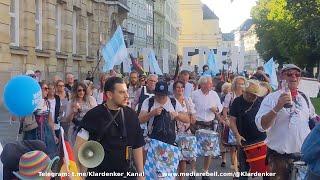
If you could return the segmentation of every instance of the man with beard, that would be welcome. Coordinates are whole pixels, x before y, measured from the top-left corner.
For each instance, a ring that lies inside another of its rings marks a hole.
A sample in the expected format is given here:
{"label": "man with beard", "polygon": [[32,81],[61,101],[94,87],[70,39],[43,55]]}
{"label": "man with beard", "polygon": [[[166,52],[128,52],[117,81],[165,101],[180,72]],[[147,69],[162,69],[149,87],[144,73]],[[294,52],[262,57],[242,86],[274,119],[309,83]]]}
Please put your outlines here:
{"label": "man with beard", "polygon": [[[103,173],[101,172],[112,173],[123,173],[123,176],[117,177],[87,177],[87,179],[121,179],[125,178],[130,179],[135,179],[135,177],[123,177],[134,168],[131,166],[134,159],[136,169],[138,173],[143,173],[143,159],[142,148],[145,144],[137,115],[132,109],[127,106],[129,96],[128,94],[126,85],[122,79],[118,77],[111,77],[106,81],[104,88],[105,93],[108,99],[104,104],[99,105],[87,112],[82,121],[80,127],[81,129],[77,136],[76,142],[74,148],[75,154],[78,154],[78,150],[84,142],[89,140],[98,141],[103,146],[105,153],[102,163],[96,167],[88,170],[88,172]],[[78,168],[79,166],[82,173],[84,169],[80,164],[76,155]],[[144,179],[144,177],[137,177],[140,179]]]}
{"label": "man with beard", "polygon": [[[230,108],[230,128],[235,135],[237,145],[241,146],[244,145],[249,145],[263,141],[266,137],[266,134],[258,130],[255,123],[255,117],[258,111],[263,98],[267,93],[267,89],[260,85],[260,82],[256,80],[249,80],[244,84],[246,84],[245,89],[242,95],[234,99],[234,100]],[[246,162],[247,158],[245,153],[243,149],[239,147],[238,154],[238,159],[240,167],[240,172],[248,172],[250,168],[248,163]],[[238,179],[248,179],[248,177],[241,177]]]}
{"label": "man with beard", "polygon": [[267,157],[268,164],[272,173],[276,173],[276,177],[272,177],[269,179],[285,180],[289,179],[290,173],[290,165],[293,161],[293,157],[296,153],[300,153],[302,145],[305,139],[310,132],[308,124],[309,118],[315,115],[315,111],[310,99],[305,96],[306,95],[297,89],[300,82],[301,73],[301,69],[297,66],[293,64],[287,64],[282,68],[281,75],[281,80],[287,82],[283,84],[288,91],[283,91],[282,89],[272,93],[265,97],[257,114],[255,120],[256,125],[261,132],[266,132],[267,137],[266,142],[268,148]]}
{"label": "man with beard", "polygon": [[138,89],[139,89],[138,80],[138,73],[136,71],[132,71],[129,76],[130,78],[130,84],[128,85],[129,101],[129,107],[132,107],[133,109],[132,103],[133,105],[134,99],[136,94]]}

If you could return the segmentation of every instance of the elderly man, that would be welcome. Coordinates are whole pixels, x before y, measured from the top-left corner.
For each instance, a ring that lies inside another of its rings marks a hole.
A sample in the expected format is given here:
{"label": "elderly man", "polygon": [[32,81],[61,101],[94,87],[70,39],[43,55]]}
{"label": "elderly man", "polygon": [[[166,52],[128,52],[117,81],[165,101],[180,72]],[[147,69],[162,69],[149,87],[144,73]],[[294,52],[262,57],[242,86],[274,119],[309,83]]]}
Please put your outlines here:
{"label": "elderly man", "polygon": [[[204,76],[199,79],[199,83],[201,87],[201,89],[199,89],[193,92],[191,96],[192,100],[195,105],[196,115],[197,122],[196,123],[197,129],[212,129],[213,125],[213,121],[215,118],[215,113],[221,113],[223,108],[218,95],[215,91],[212,90],[213,83],[212,82],[212,78],[210,77]],[[205,157],[204,164],[204,172],[208,172],[209,167],[211,162],[211,157],[209,156]],[[203,179],[209,178],[207,177],[203,177]]]}
{"label": "elderly man", "polygon": [[134,101],[133,105],[132,103],[132,108],[136,110],[139,115],[141,108],[141,107],[144,100],[154,95],[155,86],[158,81],[158,76],[154,74],[150,74],[147,79],[146,86],[142,86],[141,88],[137,90],[136,95]]}
{"label": "elderly man", "polygon": [[[289,179],[290,173],[290,164],[293,162],[292,157],[293,153],[299,153],[302,145],[306,137],[310,132],[308,124],[309,118],[314,116],[314,108],[309,98],[306,97],[302,92],[298,91],[298,86],[300,81],[301,69],[295,65],[289,64],[282,68],[281,75],[281,79],[287,82],[287,88],[290,89],[290,93],[279,90],[270,94],[263,100],[260,108],[255,118],[255,122],[259,130],[267,133],[266,143],[268,147],[267,157],[269,166],[271,168],[271,172],[276,173],[276,177],[271,177],[271,179],[278,179],[285,180]],[[287,104],[291,104],[291,107],[285,108]]]}
{"label": "elderly man", "polygon": [[74,86],[74,75],[71,73],[67,73],[66,76],[66,85],[65,85],[67,92],[71,94],[73,86]]}

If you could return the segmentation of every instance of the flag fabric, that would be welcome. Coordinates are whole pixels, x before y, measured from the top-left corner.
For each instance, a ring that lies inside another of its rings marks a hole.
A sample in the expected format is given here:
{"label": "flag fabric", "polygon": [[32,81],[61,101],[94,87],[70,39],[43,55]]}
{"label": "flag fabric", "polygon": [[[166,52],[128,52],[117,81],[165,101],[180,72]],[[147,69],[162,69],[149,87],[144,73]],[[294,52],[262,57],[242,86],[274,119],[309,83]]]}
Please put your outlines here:
{"label": "flag fabric", "polygon": [[144,165],[145,175],[147,180],[159,179],[174,180],[175,178],[171,173],[177,173],[177,170],[181,154],[180,149],[181,148],[153,139],[151,139],[149,143],[147,156],[145,166]]}
{"label": "flag fabric", "polygon": [[177,143],[179,148],[181,148],[181,160],[190,160],[196,157],[197,157],[198,152],[197,151],[197,140],[195,136],[183,133],[184,134],[178,134],[176,140]]}
{"label": "flag fabric", "polygon": [[158,75],[163,75],[163,74],[156,59],[154,51],[151,49],[149,53],[148,57],[150,68],[151,73],[154,73]]}
{"label": "flag fabric", "polygon": [[220,155],[220,149],[219,138],[219,134],[213,131],[204,129],[201,129],[196,131],[197,144],[198,150],[198,155],[203,156],[212,156],[216,157]]}
{"label": "flag fabric", "polygon": [[129,54],[132,64],[133,68],[140,74],[145,74],[145,72],[143,68],[138,62],[137,58],[134,58],[132,54]]}
{"label": "flag fabric", "polygon": [[[62,156],[60,159],[63,159],[63,164],[61,168],[60,172],[64,172],[72,174],[76,174],[78,173],[78,169],[76,163],[73,152],[73,149],[69,142],[64,139],[64,131],[62,127],[60,127],[61,135],[61,143],[63,151]],[[68,177],[61,177],[62,180],[70,179],[71,178],[73,180],[80,180],[80,177],[78,176],[70,176]]]}
{"label": "flag fabric", "polygon": [[219,71],[217,67],[216,61],[215,58],[214,53],[215,52],[211,51],[208,53],[208,59],[207,61],[209,68],[211,76],[215,76]]}
{"label": "flag fabric", "polygon": [[264,68],[266,75],[267,73],[270,77],[270,84],[271,86],[275,91],[278,87],[278,82],[277,77],[276,66],[274,61],[272,57],[268,62],[264,64]]}
{"label": "flag fabric", "polygon": [[103,71],[107,72],[108,71],[112,69],[113,69],[114,65],[119,65],[127,58],[128,52],[127,54],[127,49],[124,40],[124,38],[122,30],[120,26],[119,25],[113,36],[107,44],[103,47],[102,52],[103,57],[105,61],[104,68],[103,66]]}
{"label": "flag fabric", "polygon": [[176,81],[178,78],[179,73],[180,69],[180,66],[181,64],[179,55],[177,55],[176,63],[175,74],[173,79]]}

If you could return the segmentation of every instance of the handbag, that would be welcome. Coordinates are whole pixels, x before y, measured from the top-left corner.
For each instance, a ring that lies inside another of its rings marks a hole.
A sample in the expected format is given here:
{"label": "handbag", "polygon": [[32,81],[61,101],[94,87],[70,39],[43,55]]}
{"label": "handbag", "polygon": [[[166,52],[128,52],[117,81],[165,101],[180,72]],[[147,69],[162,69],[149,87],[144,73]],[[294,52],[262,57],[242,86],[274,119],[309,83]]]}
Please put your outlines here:
{"label": "handbag", "polygon": [[22,131],[29,131],[37,128],[38,126],[38,124],[35,118],[34,119],[34,115],[30,115],[32,116],[23,117],[21,120],[22,124]]}

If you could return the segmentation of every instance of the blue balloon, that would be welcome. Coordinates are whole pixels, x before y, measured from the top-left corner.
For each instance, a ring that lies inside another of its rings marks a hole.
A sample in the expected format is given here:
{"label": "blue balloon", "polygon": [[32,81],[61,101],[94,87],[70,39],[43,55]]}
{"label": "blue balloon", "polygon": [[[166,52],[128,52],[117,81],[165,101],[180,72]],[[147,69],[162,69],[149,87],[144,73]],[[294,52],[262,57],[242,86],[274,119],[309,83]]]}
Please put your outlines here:
{"label": "blue balloon", "polygon": [[13,78],[5,85],[4,90],[3,98],[4,100],[4,104],[11,114],[21,117],[31,115],[37,108],[42,98],[42,93],[41,88],[38,82],[34,79],[28,76],[24,75],[20,75]]}

